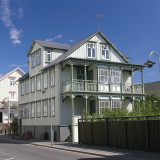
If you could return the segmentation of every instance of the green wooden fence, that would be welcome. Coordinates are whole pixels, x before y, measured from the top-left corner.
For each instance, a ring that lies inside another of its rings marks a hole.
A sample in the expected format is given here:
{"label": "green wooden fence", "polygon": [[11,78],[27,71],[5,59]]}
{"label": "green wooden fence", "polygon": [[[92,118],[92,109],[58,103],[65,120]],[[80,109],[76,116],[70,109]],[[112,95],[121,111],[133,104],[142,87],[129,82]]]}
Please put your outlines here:
{"label": "green wooden fence", "polygon": [[153,116],[148,116],[126,117],[106,118],[84,119],[79,119],[78,123],[79,143],[82,144],[100,146],[114,147],[121,148],[138,150],[149,151],[160,151],[160,115],[157,115]]}

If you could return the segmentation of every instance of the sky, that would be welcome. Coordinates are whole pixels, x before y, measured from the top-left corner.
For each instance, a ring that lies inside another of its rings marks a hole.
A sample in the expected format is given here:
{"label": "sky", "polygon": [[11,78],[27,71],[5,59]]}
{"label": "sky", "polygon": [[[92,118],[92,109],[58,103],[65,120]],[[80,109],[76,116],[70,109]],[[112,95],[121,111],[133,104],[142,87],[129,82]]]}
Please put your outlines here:
{"label": "sky", "polygon": [[[160,54],[160,0],[0,0],[0,57],[1,61],[0,66],[0,73],[3,74],[13,69],[18,66],[19,67],[26,72],[28,72],[28,65],[27,67],[28,60],[27,53],[33,41],[34,40],[38,40],[68,44],[72,44],[97,31],[98,29],[98,21],[96,14],[100,12],[102,14],[100,26],[101,32],[117,47],[119,51],[131,58],[130,63],[143,65],[148,59],[150,52],[154,51]],[[158,56],[156,54],[152,54],[151,59],[157,63],[151,68],[144,68],[144,82],[149,82],[160,81],[160,76]]]}

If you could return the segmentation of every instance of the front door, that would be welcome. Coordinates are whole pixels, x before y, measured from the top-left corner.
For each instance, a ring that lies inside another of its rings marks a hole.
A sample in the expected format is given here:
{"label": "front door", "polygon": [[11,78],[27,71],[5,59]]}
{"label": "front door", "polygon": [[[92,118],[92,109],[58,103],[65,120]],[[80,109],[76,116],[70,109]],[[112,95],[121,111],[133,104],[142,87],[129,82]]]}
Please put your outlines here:
{"label": "front door", "polygon": [[91,100],[90,103],[90,114],[92,114],[96,113],[96,105],[95,100]]}

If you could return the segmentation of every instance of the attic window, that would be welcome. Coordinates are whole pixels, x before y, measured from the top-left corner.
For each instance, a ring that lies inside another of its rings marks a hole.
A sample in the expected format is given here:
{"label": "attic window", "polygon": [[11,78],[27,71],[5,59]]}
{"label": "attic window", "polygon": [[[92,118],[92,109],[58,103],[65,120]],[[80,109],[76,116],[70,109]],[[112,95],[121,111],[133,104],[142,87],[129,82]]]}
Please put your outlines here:
{"label": "attic window", "polygon": [[102,59],[106,59],[104,60],[109,59],[109,50],[107,45],[102,45],[101,55]]}
{"label": "attic window", "polygon": [[51,62],[51,49],[47,49],[46,52],[46,62]]}
{"label": "attic window", "polygon": [[88,43],[88,57],[91,58],[95,58],[96,57],[95,50],[95,43]]}

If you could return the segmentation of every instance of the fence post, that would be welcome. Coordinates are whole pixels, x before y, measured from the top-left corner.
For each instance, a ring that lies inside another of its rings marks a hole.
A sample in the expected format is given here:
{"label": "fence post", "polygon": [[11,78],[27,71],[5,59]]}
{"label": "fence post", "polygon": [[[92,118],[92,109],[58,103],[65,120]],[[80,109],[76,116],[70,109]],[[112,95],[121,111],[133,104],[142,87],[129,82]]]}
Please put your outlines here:
{"label": "fence post", "polygon": [[150,124],[147,116],[147,150],[150,151]]}
{"label": "fence post", "polygon": [[127,137],[128,139],[127,134],[127,126],[126,122],[127,124],[126,119],[124,119],[124,132],[125,136],[124,134],[125,140],[125,147],[127,150],[127,142],[128,140]]}
{"label": "fence post", "polygon": [[95,145],[93,143],[93,119],[91,119],[91,137],[92,135],[91,140],[91,145]]}
{"label": "fence post", "polygon": [[106,146],[109,147],[109,141],[108,143],[109,136],[108,132],[109,134],[108,129],[108,118],[106,118],[106,123],[105,127],[106,135],[105,133],[106,137],[105,135],[106,142]]}
{"label": "fence post", "polygon": [[81,137],[80,132],[80,124],[79,126],[80,122],[79,123],[80,119],[78,119],[78,144],[80,144],[80,135]]}

